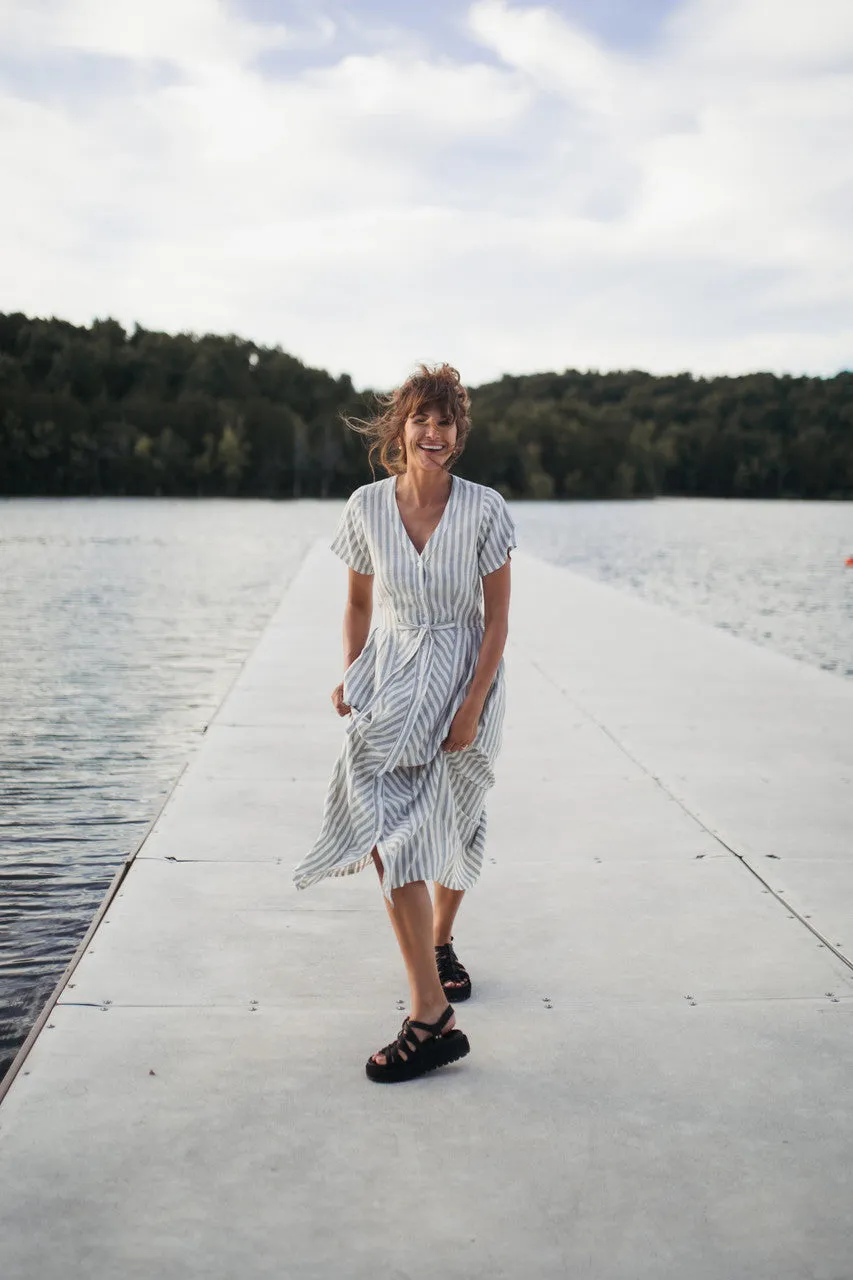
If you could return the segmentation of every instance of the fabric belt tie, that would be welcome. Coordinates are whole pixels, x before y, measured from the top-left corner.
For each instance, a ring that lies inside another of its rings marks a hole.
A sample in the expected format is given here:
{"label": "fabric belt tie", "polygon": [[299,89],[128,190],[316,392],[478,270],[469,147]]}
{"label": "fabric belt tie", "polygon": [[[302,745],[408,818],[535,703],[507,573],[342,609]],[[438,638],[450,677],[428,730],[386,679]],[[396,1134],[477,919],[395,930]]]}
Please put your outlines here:
{"label": "fabric belt tie", "polygon": [[467,623],[445,622],[447,623],[433,622],[410,624],[396,623],[389,625],[384,625],[383,629],[389,631],[439,631],[473,629],[478,629],[484,623],[475,621]]}

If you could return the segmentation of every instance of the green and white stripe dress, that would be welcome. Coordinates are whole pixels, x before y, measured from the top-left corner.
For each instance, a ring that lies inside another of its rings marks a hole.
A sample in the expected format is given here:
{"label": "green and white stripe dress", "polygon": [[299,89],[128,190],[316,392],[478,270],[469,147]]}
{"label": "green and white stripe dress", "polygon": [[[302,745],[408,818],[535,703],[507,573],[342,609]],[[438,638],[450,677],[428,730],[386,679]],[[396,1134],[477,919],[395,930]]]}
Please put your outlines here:
{"label": "green and white stripe dress", "polygon": [[343,695],[352,712],[346,719],[346,735],[328,787],[320,835],[292,875],[298,888],[305,888],[326,877],[354,873],[366,867],[375,845],[384,867],[383,890],[390,900],[392,890],[415,880],[433,880],[455,890],[468,890],[477,880],[482,866],[486,827],[485,796],[494,781],[493,766],[500,748],[505,704],[504,663],[502,659],[485,702],[475,742],[460,752],[447,753],[441,749],[454,715],[470,687],[483,635],[482,577],[501,567],[517,544],[513,522],[503,498],[495,490],[455,476],[442,518],[419,556],[406,531],[396,502],[396,476],[357,488],[347,503],[331,546],[352,570],[374,576],[374,603],[382,612],[382,623],[372,630],[363,651],[345,672]]}

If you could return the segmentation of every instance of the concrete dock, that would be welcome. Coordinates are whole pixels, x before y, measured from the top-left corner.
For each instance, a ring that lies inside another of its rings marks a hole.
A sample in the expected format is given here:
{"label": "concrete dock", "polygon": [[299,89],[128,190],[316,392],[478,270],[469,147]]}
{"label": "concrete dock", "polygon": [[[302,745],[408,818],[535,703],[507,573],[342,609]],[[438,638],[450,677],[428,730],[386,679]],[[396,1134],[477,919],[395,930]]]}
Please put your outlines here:
{"label": "concrete dock", "polygon": [[346,572],[320,538],[314,545],[115,894],[0,1106],[0,1274],[7,1280],[251,1280],[274,1278],[697,1280],[850,1280],[853,1253],[853,687],[834,677],[515,552],[505,741],[490,805],[487,867],[457,921],[457,950],[472,972],[475,996],[456,1013],[473,1046],[464,1062],[404,1086],[375,1086],[364,1077],[364,1059],[398,1032],[408,992],[373,871],[296,892],[290,870],[316,836],[327,780],[344,730],[328,699],[340,673],[340,623]]}

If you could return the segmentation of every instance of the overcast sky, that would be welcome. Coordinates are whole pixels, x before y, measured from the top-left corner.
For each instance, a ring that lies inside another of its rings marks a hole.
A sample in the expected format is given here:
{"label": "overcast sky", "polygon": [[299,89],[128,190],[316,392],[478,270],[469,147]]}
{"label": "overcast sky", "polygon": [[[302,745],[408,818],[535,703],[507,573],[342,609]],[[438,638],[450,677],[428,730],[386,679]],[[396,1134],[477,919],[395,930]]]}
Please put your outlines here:
{"label": "overcast sky", "polygon": [[853,2],[847,0],[475,0],[0,0],[0,308],[89,322],[107,315],[151,328],[240,334],[376,388],[397,383],[417,361],[449,359],[471,385],[509,373],[571,367],[731,374],[755,369],[830,374],[853,365]]}

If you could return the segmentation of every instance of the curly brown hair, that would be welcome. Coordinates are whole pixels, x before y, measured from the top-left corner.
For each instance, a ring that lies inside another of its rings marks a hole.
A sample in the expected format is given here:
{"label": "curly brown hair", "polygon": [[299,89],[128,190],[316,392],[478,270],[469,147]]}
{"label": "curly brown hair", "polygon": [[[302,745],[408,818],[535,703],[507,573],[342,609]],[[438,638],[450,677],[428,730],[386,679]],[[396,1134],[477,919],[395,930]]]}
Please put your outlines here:
{"label": "curly brown hair", "polygon": [[457,438],[453,451],[444,465],[448,471],[462,454],[471,428],[469,395],[460,378],[459,372],[447,363],[431,367],[423,363],[398,389],[385,395],[377,394],[377,413],[369,420],[343,417],[346,424],[370,441],[368,456],[372,472],[375,478],[374,462],[376,458],[390,476],[406,472],[406,461],[403,440],[403,428],[408,417],[429,406],[437,406],[454,419],[457,427]]}

